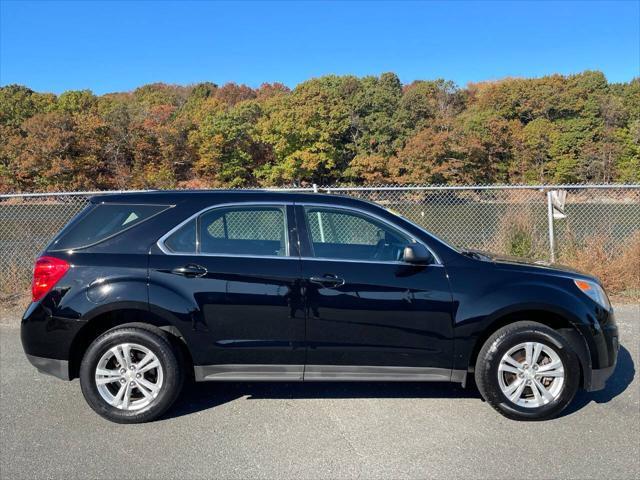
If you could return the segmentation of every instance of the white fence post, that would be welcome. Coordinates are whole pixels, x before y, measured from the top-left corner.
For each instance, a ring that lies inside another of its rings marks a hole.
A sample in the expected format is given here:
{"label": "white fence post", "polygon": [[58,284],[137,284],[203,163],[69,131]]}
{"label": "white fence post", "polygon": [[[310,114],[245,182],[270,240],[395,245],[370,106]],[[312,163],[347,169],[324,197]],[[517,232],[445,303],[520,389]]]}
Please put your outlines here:
{"label": "white fence post", "polygon": [[548,221],[549,249],[550,247],[550,261],[555,264],[555,240],[554,229],[553,208],[551,195],[553,191],[549,190],[546,193],[547,199]]}

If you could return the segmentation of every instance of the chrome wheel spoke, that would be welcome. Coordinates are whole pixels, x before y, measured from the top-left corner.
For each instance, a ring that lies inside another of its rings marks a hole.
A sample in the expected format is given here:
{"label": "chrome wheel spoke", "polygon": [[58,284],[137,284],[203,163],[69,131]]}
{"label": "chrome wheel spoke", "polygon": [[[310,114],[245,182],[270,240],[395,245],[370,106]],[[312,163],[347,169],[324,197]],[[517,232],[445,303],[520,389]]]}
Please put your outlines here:
{"label": "chrome wheel spoke", "polygon": [[111,353],[112,352],[121,368],[128,368],[128,361],[126,357],[124,356],[121,345],[118,345],[110,349]]}
{"label": "chrome wheel spoke", "polygon": [[539,391],[538,395],[542,394],[542,397],[546,403],[553,401],[554,399],[553,395],[549,392],[543,384],[536,379],[532,379],[532,389],[534,390],[534,394]]}
{"label": "chrome wheel spoke", "polygon": [[151,400],[154,398],[151,392],[145,387],[141,384],[139,380],[135,383],[138,389],[144,396],[146,399]]}
{"label": "chrome wheel spoke", "polygon": [[518,369],[521,369],[523,366],[523,364],[517,361],[513,358],[510,356],[505,356],[503,359],[503,363],[507,362],[506,363]]}
{"label": "chrome wheel spoke", "polygon": [[531,389],[533,393],[534,397],[534,402],[536,406],[540,406],[544,403],[541,395],[537,385],[534,381],[531,384]]}
{"label": "chrome wheel spoke", "polygon": [[121,385],[117,393],[110,403],[112,405],[118,408],[121,404],[125,395],[126,390],[128,385],[124,384],[122,385]]}
{"label": "chrome wheel spoke", "polygon": [[521,372],[521,368],[516,368],[512,366],[505,363],[503,363],[499,365],[499,371],[507,372],[510,373],[517,374]]}
{"label": "chrome wheel spoke", "polygon": [[159,389],[155,386],[145,381],[141,381],[139,378],[137,382],[137,387],[139,391],[143,394],[146,399],[150,401],[155,398]]}
{"label": "chrome wheel spoke", "polygon": [[540,343],[535,343],[533,350],[531,363],[528,365],[533,365],[537,364],[540,354],[544,346]]}
{"label": "chrome wheel spoke", "polygon": [[524,380],[520,379],[518,379],[509,385],[504,391],[505,394],[509,397],[519,388],[521,384],[524,384]]}
{"label": "chrome wheel spoke", "polygon": [[96,385],[104,385],[117,382],[119,381],[119,378],[112,378],[106,377],[104,378],[103,378],[96,380]]}
{"label": "chrome wheel spoke", "polygon": [[147,389],[152,393],[154,394],[158,392],[159,391],[159,387],[157,385],[150,382],[143,377],[137,380],[137,382],[142,386]]}
{"label": "chrome wheel spoke", "polygon": [[515,401],[519,400],[522,395],[523,392],[526,385],[525,381],[521,379],[517,382],[513,382],[517,385],[517,387],[509,397],[511,401]]}
{"label": "chrome wheel spoke", "polygon": [[529,366],[533,365],[533,343],[529,342],[528,341],[525,345],[525,364]]}
{"label": "chrome wheel spoke", "polygon": [[147,364],[155,359],[154,355],[149,353],[144,356],[136,365],[136,369],[139,371]]}
{"label": "chrome wheel spoke", "polygon": [[96,371],[96,385],[100,385],[117,382],[120,378],[120,373],[116,370],[109,370],[97,368]]}
{"label": "chrome wheel spoke", "polygon": [[126,363],[125,368],[129,368],[132,362],[131,357],[131,348],[129,344],[123,344],[122,347],[122,352],[125,363]]}
{"label": "chrome wheel spoke", "polygon": [[158,361],[157,361],[154,356],[154,360],[138,370],[139,373],[143,373],[155,368],[156,368],[160,365]]}
{"label": "chrome wheel spoke", "polygon": [[131,393],[132,388],[131,387],[130,383],[126,383],[125,386],[125,391],[123,396],[122,405],[122,409],[126,410],[129,408]]}
{"label": "chrome wheel spoke", "polygon": [[543,365],[541,365],[538,370],[538,373],[547,375],[549,373],[558,371],[563,372],[562,363],[560,360]]}
{"label": "chrome wheel spoke", "polygon": [[564,377],[564,372],[562,368],[559,368],[561,369],[546,371],[541,373],[540,372],[538,376],[542,378],[542,377],[553,378],[560,378]]}

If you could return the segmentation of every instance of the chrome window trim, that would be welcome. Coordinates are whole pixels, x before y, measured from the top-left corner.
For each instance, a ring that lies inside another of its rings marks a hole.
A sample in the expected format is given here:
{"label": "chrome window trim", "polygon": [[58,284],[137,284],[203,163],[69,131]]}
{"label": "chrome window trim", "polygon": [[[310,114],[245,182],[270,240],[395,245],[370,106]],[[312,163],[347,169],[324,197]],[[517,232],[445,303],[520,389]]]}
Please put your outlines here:
{"label": "chrome window trim", "polygon": [[[402,266],[415,266],[416,264],[400,261],[367,260],[349,259],[336,258],[326,257],[300,257],[301,260],[312,261],[326,261],[339,262],[356,263],[379,264],[388,264]],[[444,265],[440,263],[434,263],[427,266],[434,267],[443,267]]]}
{"label": "chrome window trim", "polygon": [[[203,208],[175,226],[157,240],[156,245],[165,255],[223,257],[246,258],[299,259],[295,257],[290,256],[290,246],[288,216],[286,207],[294,204],[291,202],[279,202],[281,201],[272,202],[250,201],[246,202],[233,202],[214,205]],[[164,245],[165,240],[178,230],[191,221],[210,211],[234,206],[247,207],[258,206],[262,207],[269,206],[280,208],[284,208],[285,240],[286,255],[282,256],[272,255],[252,255],[236,254],[214,253],[207,253],[199,252],[199,245],[197,239],[197,229],[198,225],[196,225],[196,252],[173,252]]]}
{"label": "chrome window trim", "polygon": [[291,259],[296,259],[316,261],[336,261],[354,263],[390,264],[399,265],[414,265],[403,261],[384,261],[347,259],[324,257],[294,257],[290,255],[290,246],[288,216],[285,209],[285,239],[287,252],[287,256],[267,255],[250,255],[192,252],[173,252],[164,246],[164,241],[176,231],[208,211],[233,206],[273,206],[277,207],[298,206],[307,206],[340,209],[356,212],[366,217],[371,217],[388,226],[402,233],[423,246],[433,255],[435,263],[430,266],[444,266],[439,256],[427,245],[415,238],[415,236],[403,228],[374,213],[356,207],[339,205],[331,203],[280,201],[241,201],[239,202],[230,202],[206,207],[195,213],[175,226],[157,240],[156,245],[165,255],[179,255],[221,257],[248,258]]}
{"label": "chrome window trim", "polygon": [[[296,202],[295,205],[304,207],[308,206],[317,207],[324,207],[330,209],[340,209],[352,211],[360,214],[366,217],[371,217],[383,224],[402,233],[412,239],[414,242],[423,246],[432,254],[436,262],[434,265],[443,266],[441,259],[429,246],[420,241],[412,234],[403,228],[398,226],[384,218],[376,214],[356,207],[312,202]],[[385,264],[414,265],[409,263],[401,261],[382,261],[368,260],[346,259],[323,257],[300,257],[305,260],[317,260],[340,261],[354,263],[370,263]],[[309,239],[311,235],[307,231]]]}

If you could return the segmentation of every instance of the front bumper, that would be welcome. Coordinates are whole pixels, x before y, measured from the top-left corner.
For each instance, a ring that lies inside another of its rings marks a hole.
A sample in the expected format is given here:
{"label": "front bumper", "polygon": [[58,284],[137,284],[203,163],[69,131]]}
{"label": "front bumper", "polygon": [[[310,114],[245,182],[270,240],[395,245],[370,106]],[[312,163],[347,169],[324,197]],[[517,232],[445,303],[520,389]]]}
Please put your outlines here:
{"label": "front bumper", "polygon": [[607,320],[607,321],[592,338],[594,343],[592,354],[592,368],[590,374],[590,378],[585,378],[585,389],[588,391],[596,391],[604,389],[607,380],[614,372],[616,367],[619,349],[619,332],[614,317],[612,309]]}
{"label": "front bumper", "polygon": [[65,360],[53,359],[26,354],[27,358],[32,365],[36,367],[39,372],[51,375],[63,380],[70,380],[69,367],[69,362]]}

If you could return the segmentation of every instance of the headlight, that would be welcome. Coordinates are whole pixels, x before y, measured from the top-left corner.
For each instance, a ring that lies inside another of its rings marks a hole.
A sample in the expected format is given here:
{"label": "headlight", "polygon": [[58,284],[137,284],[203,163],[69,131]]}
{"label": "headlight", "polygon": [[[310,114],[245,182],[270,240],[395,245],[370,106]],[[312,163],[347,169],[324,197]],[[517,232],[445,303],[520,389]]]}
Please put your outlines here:
{"label": "headlight", "polygon": [[603,307],[608,310],[610,308],[610,304],[607,296],[605,292],[600,285],[595,282],[583,280],[574,279],[574,283],[578,288],[580,290],[594,301]]}

